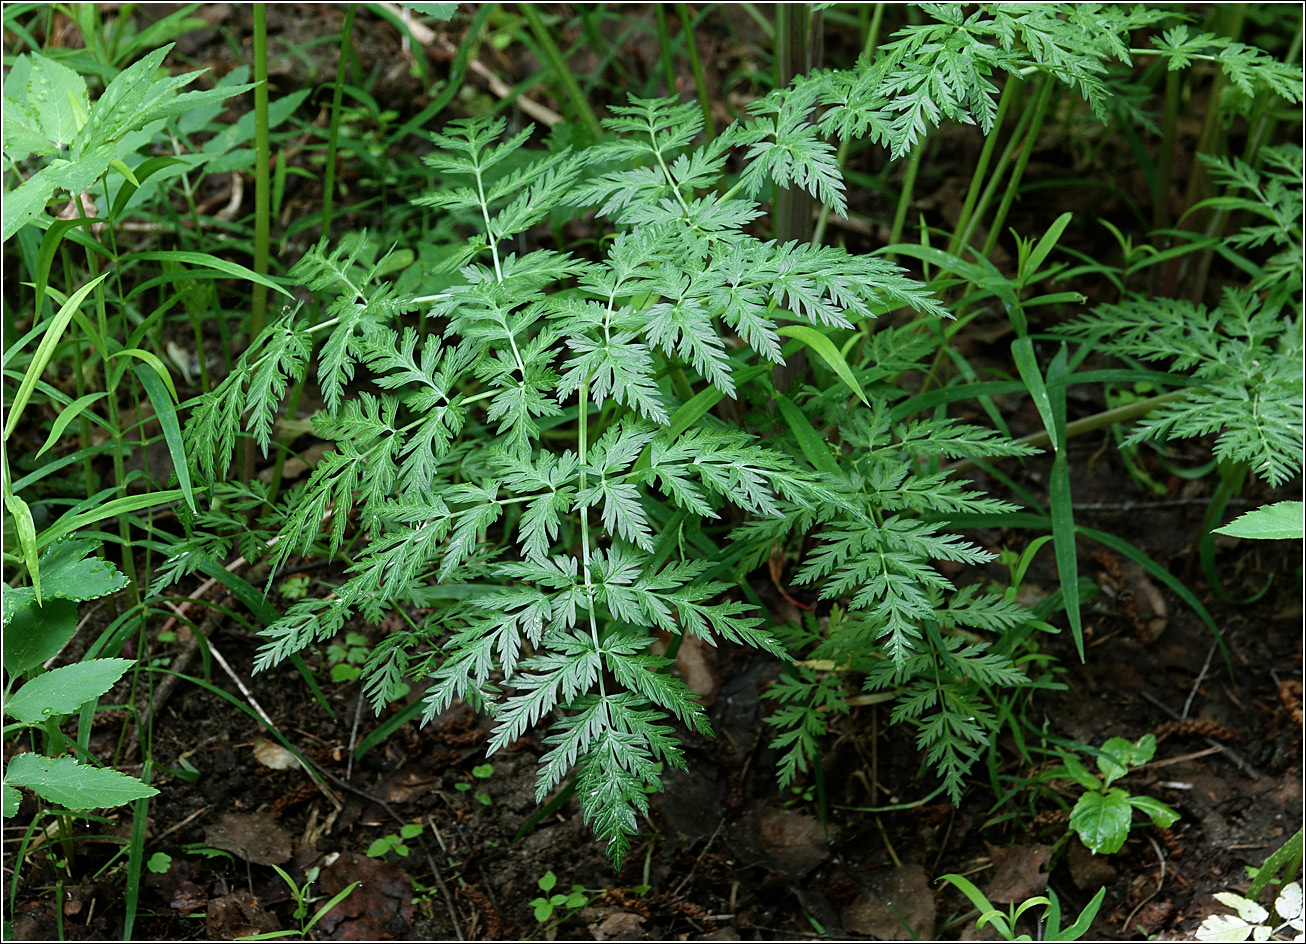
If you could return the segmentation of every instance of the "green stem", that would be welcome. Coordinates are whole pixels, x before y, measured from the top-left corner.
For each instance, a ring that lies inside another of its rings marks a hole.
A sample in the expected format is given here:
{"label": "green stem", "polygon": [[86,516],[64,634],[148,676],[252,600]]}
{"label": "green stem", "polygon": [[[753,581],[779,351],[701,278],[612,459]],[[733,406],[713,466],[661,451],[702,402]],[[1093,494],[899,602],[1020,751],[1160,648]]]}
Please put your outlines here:
{"label": "green stem", "polygon": [[557,77],[562,84],[574,108],[595,139],[601,136],[602,130],[598,119],[585,96],[581,91],[573,74],[567,66],[536,5],[532,3],[523,3],[519,8],[535,36]]}
{"label": "green stem", "polygon": [[[255,118],[255,228],[254,271],[266,276],[268,269],[270,226],[270,181],[269,177],[270,161],[267,43],[266,18],[266,3],[255,3],[253,9],[254,40]],[[257,283],[253,286],[250,331],[250,342],[262,331],[267,305],[267,287]]]}
{"label": "green stem", "polygon": [[[596,606],[590,568],[590,544],[588,520],[588,509],[581,508],[580,513],[582,548],[582,569],[584,584],[588,601],[589,621],[592,640],[596,650],[600,648],[601,643],[596,620],[595,610]],[[578,430],[579,486],[582,493],[587,489],[587,477],[584,470],[587,456],[588,442],[588,405],[589,379],[585,378],[579,386]],[[606,698],[606,691],[601,671],[600,674],[600,692]]]}
{"label": "green stem", "polygon": [[704,73],[694,36],[692,20],[686,3],[678,3],[677,7],[682,25],[682,34],[685,40],[686,51],[694,81],[698,101],[703,114],[706,139],[710,143],[715,137],[714,127]]}
{"label": "green stem", "polygon": [[[91,455],[85,453],[91,447],[91,421],[84,410],[79,416],[79,449],[84,453],[82,461],[84,485],[87,499],[94,494],[94,473]],[[86,388],[83,346],[79,339],[73,346],[75,390],[78,398],[86,394]],[[74,284],[73,269],[67,243],[62,241],[60,247],[65,283],[69,287]],[[41,299],[43,308],[46,302]]]}
{"label": "green stem", "polygon": [[[103,282],[97,282],[93,292],[96,309],[98,333],[107,350],[102,351],[104,379],[107,394],[105,398],[111,438],[113,446],[111,453],[118,498],[126,498],[125,459],[117,395],[117,382],[111,379],[112,372],[108,361],[110,338]],[[132,604],[139,605],[140,599],[135,563],[130,536],[130,525],[126,516],[118,516],[117,520],[119,535],[122,542],[122,559],[124,575],[129,579],[129,593]],[[90,279],[96,279],[99,274],[98,255],[88,249],[86,253]],[[87,219],[81,193],[73,193],[72,198],[82,220]],[[120,273],[116,251],[113,255],[116,270]]]}
{"label": "green stem", "polygon": [[1165,80],[1164,111],[1162,134],[1157,164],[1157,192],[1154,196],[1153,229],[1158,230],[1166,228],[1170,225],[1170,188],[1173,170],[1174,147],[1180,95],[1179,72],[1167,70]]}
{"label": "green stem", "polygon": [[997,162],[994,172],[986,184],[973,212],[957,242],[959,252],[969,245],[974,232],[986,213],[1005,175],[1007,168],[1011,166],[1012,158],[1031,119],[1031,109],[1023,109],[1019,120]]}
{"label": "green stem", "polygon": [[[331,234],[338,139],[342,108],[342,99],[348,48],[351,38],[356,6],[348,4],[342,26],[336,77],[333,91],[325,170],[321,231],[323,236],[329,239]],[[271,500],[275,503],[283,477],[285,463],[291,438],[287,435],[279,438],[275,464],[268,494]],[[294,420],[307,378],[306,373],[299,377],[292,389],[286,404],[286,421]],[[315,301],[313,317],[317,315],[317,305]]]}
{"label": "green stem", "polygon": [[986,138],[974,171],[952,239],[947,249],[950,255],[958,255],[964,247],[963,232],[968,238],[971,228],[971,220],[987,174],[990,162],[998,140],[1007,111],[1020,83],[1009,77],[1003,88],[993,126]]}
{"label": "green stem", "polygon": [[[869,58],[878,46],[878,36],[881,26],[885,4],[881,2],[874,5],[874,12],[869,25],[864,34],[863,55]],[[822,204],[810,243],[814,246],[820,245],[823,241],[831,209],[828,204]],[[837,160],[841,173],[845,167],[851,148],[851,137],[843,137],[840,142],[837,153]]]}
{"label": "green stem", "polygon": [[333,90],[324,179],[324,191],[322,211],[322,235],[330,239],[332,218],[337,155],[347,52],[351,38],[356,6],[352,3],[347,5],[345,16],[342,26],[336,78]]}
{"label": "green stem", "polygon": [[662,64],[668,96],[675,96],[678,92],[675,81],[675,75],[673,54],[671,48],[671,39],[664,4],[656,3],[654,9]]}
{"label": "green stem", "polygon": [[997,211],[982,253],[987,258],[992,252],[1020,184],[1022,177],[1040,133],[1047,106],[1054,84],[1053,76],[1045,77],[1033,107],[1033,115],[1027,135],[1005,193]]}
{"label": "green stem", "polygon": [[[895,245],[900,241],[905,224],[906,215],[912,201],[916,177],[928,143],[927,139],[918,143],[908,161],[892,224],[889,245]],[[896,257],[892,254],[888,254],[885,258],[892,262]]]}
{"label": "green stem", "polygon": [[[253,7],[254,96],[255,130],[255,232],[253,270],[263,276],[268,271],[270,191],[269,168],[270,154],[267,75],[266,3],[256,3]],[[263,329],[267,304],[267,288],[257,282],[252,289],[248,342],[252,345]],[[239,445],[239,464],[242,484],[248,485],[254,476],[254,452],[248,442],[242,439]]]}

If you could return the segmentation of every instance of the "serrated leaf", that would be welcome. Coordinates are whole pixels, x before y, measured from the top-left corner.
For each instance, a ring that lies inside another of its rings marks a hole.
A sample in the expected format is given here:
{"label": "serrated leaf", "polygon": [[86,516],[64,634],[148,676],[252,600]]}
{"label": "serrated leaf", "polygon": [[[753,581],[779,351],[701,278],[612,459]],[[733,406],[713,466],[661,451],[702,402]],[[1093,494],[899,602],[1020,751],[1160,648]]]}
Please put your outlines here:
{"label": "serrated leaf", "polygon": [[69,757],[51,758],[32,753],[24,753],[13,757],[5,771],[4,779],[7,785],[28,787],[49,802],[71,810],[82,810],[121,806],[134,800],[157,795],[159,791],[135,778],[112,769],[92,767]]}
{"label": "serrated leaf", "polygon": [[6,784],[2,786],[3,796],[3,818],[9,818],[17,815],[21,801],[21,793],[15,788]]}
{"label": "serrated leaf", "polygon": [[1247,512],[1226,526],[1214,530],[1218,533],[1240,538],[1271,540],[1301,540],[1306,534],[1306,503],[1299,501],[1283,501]]}
{"label": "serrated leaf", "polygon": [[91,659],[76,664],[53,669],[24,684],[5,705],[5,712],[20,722],[27,724],[39,724],[51,718],[73,714],[85,703],[102,695],[111,689],[121,676],[135,664],[135,660],[121,659]]}

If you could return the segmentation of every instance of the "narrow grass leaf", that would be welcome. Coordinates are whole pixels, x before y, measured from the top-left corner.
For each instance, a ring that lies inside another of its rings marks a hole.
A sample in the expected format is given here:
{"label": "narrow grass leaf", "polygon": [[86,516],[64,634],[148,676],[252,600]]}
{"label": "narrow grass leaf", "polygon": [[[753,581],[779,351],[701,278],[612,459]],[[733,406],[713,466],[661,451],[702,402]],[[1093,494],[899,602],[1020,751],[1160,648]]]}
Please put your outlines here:
{"label": "narrow grass leaf", "polygon": [[[155,410],[169,451],[182,495],[192,512],[197,512],[188,463],[173,399],[169,397],[170,390],[175,398],[171,379],[165,367],[152,355],[148,356],[156,363],[136,366],[134,370]],[[169,389],[165,389],[160,377],[166,379]],[[140,354],[149,354],[141,350]]]}
{"label": "narrow grass leaf", "polygon": [[78,398],[63,409],[52,424],[51,430],[45,442],[36,454],[37,459],[48,450],[62,435],[67,426],[75,419],[88,409],[90,405],[106,395],[105,391],[90,393]]}
{"label": "narrow grass leaf", "polygon": [[1045,383],[1034,353],[1032,340],[1026,336],[1012,341],[1012,353],[1018,371],[1033,400],[1048,433],[1054,450],[1060,455],[1062,447],[1052,406]]}
{"label": "narrow grass leaf", "polygon": [[275,290],[289,298],[293,297],[291,293],[279,283],[248,268],[207,253],[176,250],[135,252],[126,258],[142,261],[171,261],[184,265],[199,266],[215,270],[231,277],[248,280]]}
{"label": "narrow grass leaf", "polygon": [[829,475],[838,477],[839,473],[838,465],[822,437],[814,428],[803,413],[787,396],[777,393],[775,397],[776,404],[797,441],[800,449],[816,470]]}
{"label": "narrow grass leaf", "polygon": [[827,336],[814,328],[802,325],[791,325],[777,329],[777,334],[798,340],[807,346],[822,359],[851,390],[856,394],[863,404],[869,406],[864,390],[851,371],[845,359]]}
{"label": "narrow grass leaf", "polygon": [[1084,661],[1083,631],[1079,600],[1079,586],[1074,524],[1068,461],[1064,455],[1058,454],[1053,463],[1050,482],[1050,510],[1058,574],[1063,592],[1067,617],[1079,658]]}
{"label": "narrow grass leaf", "polygon": [[4,439],[8,440],[31,396],[32,392],[49,362],[74,312],[95,287],[111,273],[107,271],[77,290],[61,307],[54,317],[48,321],[46,330],[11,404],[3,433]]}
{"label": "narrow grass leaf", "polygon": [[36,541],[38,548],[46,546],[61,537],[71,533],[87,525],[145,508],[161,506],[185,498],[180,489],[172,489],[111,500],[91,510],[66,516],[37,535]]}

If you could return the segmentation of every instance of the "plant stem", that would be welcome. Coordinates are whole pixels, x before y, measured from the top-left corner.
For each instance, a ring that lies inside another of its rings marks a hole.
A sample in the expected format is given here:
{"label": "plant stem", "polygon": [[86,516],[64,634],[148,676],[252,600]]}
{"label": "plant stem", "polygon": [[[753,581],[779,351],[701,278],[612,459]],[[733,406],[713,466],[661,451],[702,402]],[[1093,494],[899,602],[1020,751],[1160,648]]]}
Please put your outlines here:
{"label": "plant stem", "polygon": [[575,110],[596,140],[601,136],[602,130],[598,119],[564,60],[535,3],[523,3],[519,8],[544,52],[549,64],[555,72]]}
{"label": "plant stem", "polygon": [[[324,177],[324,189],[322,215],[322,235],[330,240],[332,222],[337,150],[347,56],[356,8],[354,4],[347,4],[342,28],[336,78],[333,92]],[[275,502],[279,492],[291,437],[288,433],[279,439],[273,473],[268,494],[270,499]],[[288,422],[296,419],[298,406],[307,378],[306,371],[295,383],[287,400],[285,417]],[[319,306],[315,300],[311,320],[316,320]]]}
{"label": "plant stem", "polygon": [[[917,144],[908,161],[890,233],[889,244],[894,246],[900,241],[905,224],[905,218],[913,197],[915,180],[929,140],[928,138]],[[891,262],[896,258],[894,254],[887,254],[886,259]]]}
{"label": "plant stem", "polygon": [[[255,130],[255,232],[253,270],[261,275],[266,275],[268,265],[270,192],[269,169],[270,158],[267,71],[266,3],[256,3],[253,7],[254,96]],[[253,287],[251,297],[251,317],[249,322],[247,343],[252,345],[263,329],[267,303],[267,288],[257,282]],[[248,443],[242,440],[239,445],[241,481],[248,486],[254,475],[254,452]]]}
{"label": "plant stem", "polygon": [[[110,338],[103,282],[98,282],[93,290],[97,317],[97,326],[101,341],[107,349],[102,352],[107,415],[113,448],[111,453],[118,498],[126,498],[125,466],[120,417],[116,393],[117,385],[108,361]],[[130,579],[128,588],[131,601],[135,606],[141,603],[130,534],[130,525],[125,514],[116,517],[122,545],[123,572]],[[99,274],[98,255],[88,249],[86,253],[90,279],[95,279]],[[81,220],[87,219],[81,192],[71,195]],[[113,252],[114,268],[120,273],[117,254]]]}
{"label": "plant stem", "polygon": [[1045,76],[1034,104],[1030,126],[1007,188],[996,214],[982,253],[986,258],[991,254],[1020,184],[1023,174],[1038,138],[1054,83],[1053,76]]}
{"label": "plant stem", "polygon": [[[874,13],[864,35],[863,55],[869,59],[878,46],[878,36],[882,21],[885,4],[881,2],[874,5]],[[822,203],[811,241],[812,246],[820,245],[823,240],[831,210],[830,205]],[[851,146],[851,137],[843,137],[840,142],[837,153],[837,160],[841,173],[846,165]]]}
{"label": "plant stem", "polygon": [[677,7],[682,25],[682,34],[685,40],[686,51],[694,81],[698,101],[703,114],[706,139],[710,143],[715,137],[711,108],[706,85],[704,73],[698,52],[693,30],[692,22],[687,5],[678,2]]}
{"label": "plant stem", "polygon": [[[581,508],[580,518],[582,545],[582,570],[585,589],[588,602],[589,620],[592,640],[596,650],[600,649],[601,643],[596,621],[595,610],[596,606],[590,567],[590,546],[587,508]],[[579,466],[579,487],[582,494],[587,488],[587,477],[585,471],[588,443],[588,405],[589,379],[587,378],[580,383],[578,393],[579,401],[577,434]],[[600,693],[606,698],[606,693],[602,672],[599,672]]]}
{"label": "plant stem", "polygon": [[993,126],[986,138],[971,179],[959,218],[947,251],[951,255],[958,255],[964,246],[963,239],[968,237],[971,230],[971,221],[1007,111],[1020,83],[1009,77],[1003,88]]}
{"label": "plant stem", "polygon": [[668,96],[675,96],[678,92],[675,81],[675,74],[673,54],[671,50],[671,41],[664,4],[656,3],[654,9],[662,64],[667,92]]}
{"label": "plant stem", "polygon": [[[265,276],[268,270],[270,223],[270,188],[269,171],[271,158],[269,136],[266,3],[255,3],[253,9],[254,38],[255,120],[255,228],[254,271]],[[262,331],[267,306],[267,287],[256,282],[252,291],[252,317],[250,325],[250,342]]]}

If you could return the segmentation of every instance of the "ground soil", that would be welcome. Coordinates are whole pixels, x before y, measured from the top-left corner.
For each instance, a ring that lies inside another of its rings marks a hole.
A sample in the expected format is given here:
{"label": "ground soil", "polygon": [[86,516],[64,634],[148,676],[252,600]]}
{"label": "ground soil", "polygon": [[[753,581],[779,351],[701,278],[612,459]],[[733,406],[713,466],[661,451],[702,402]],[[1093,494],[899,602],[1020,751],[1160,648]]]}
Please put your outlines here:
{"label": "ground soil", "polygon": [[[1224,602],[1205,581],[1195,550],[1216,477],[1182,480],[1148,450],[1130,459],[1105,432],[1070,444],[1078,521],[1128,540],[1192,589],[1213,615],[1224,648],[1187,604],[1132,562],[1086,539],[1079,543],[1079,569],[1099,590],[1085,610],[1086,659],[1081,663],[1066,632],[1046,638],[1043,650],[1057,660],[1056,690],[1040,692],[1024,707],[1020,733],[1041,731],[1049,744],[1101,744],[1107,737],[1158,734],[1156,760],[1127,780],[1128,788],[1171,804],[1182,816],[1168,831],[1138,824],[1120,853],[1093,857],[1068,836],[1064,816],[1075,792],[1011,787],[1029,776],[1008,727],[958,806],[942,801],[907,728],[888,724],[888,710],[872,704],[836,721],[820,775],[778,792],[764,691],[779,669],[773,661],[727,645],[684,664],[704,677],[715,739],[687,737],[688,772],[672,772],[623,868],[614,871],[570,798],[536,821],[535,768],[541,743],[531,734],[486,760],[487,722],[459,704],[423,728],[410,721],[359,755],[367,736],[408,707],[397,703],[377,718],[360,702],[357,683],[330,683],[326,645],[304,653],[325,691],[319,699],[291,666],[253,675],[257,638],[244,621],[214,620],[191,668],[227,695],[183,681],[155,716],[149,753],[155,763],[147,850],[172,856],[168,870],[143,876],[133,937],[149,940],[220,939],[297,927],[294,901],[273,864],[299,882],[316,868],[318,904],[353,881],[363,883],[313,929],[328,940],[480,939],[693,940],[984,938],[964,897],[936,880],[946,872],[967,875],[996,900],[1019,900],[1051,886],[1073,917],[1103,885],[1107,895],[1087,939],[1185,939],[1215,906],[1212,892],[1246,887],[1247,874],[1301,825],[1301,556],[1294,544],[1227,541],[1216,546],[1226,592],[1239,599],[1267,591],[1246,606]],[[16,940],[54,939],[56,889],[68,939],[119,938],[125,916],[120,851],[131,819],[120,810],[101,823],[78,824],[69,870],[57,869],[49,846],[29,854],[10,907]],[[272,35],[287,47],[328,31],[304,4],[270,5]],[[363,66],[403,59],[396,35],[372,20],[357,34]],[[919,209],[949,206],[959,192],[945,162],[925,164]],[[99,715],[91,744],[105,762],[135,736],[125,721]],[[870,240],[893,211],[885,196],[865,192],[852,202],[871,230],[851,230],[839,238]],[[1000,319],[988,337],[978,322],[966,357],[976,364],[1005,358]],[[564,894],[579,886],[578,898],[541,922],[534,906],[549,871]],[[152,631],[151,665],[172,667],[187,645],[187,634],[161,638],[162,620]],[[281,85],[325,81],[334,70],[333,49],[318,44],[301,55],[319,63],[314,77],[282,72]],[[1003,468],[1035,496],[1045,499],[1049,460]],[[1057,588],[1047,552],[1030,569],[1024,592],[1031,602]],[[367,856],[370,847],[405,824],[422,825],[403,853]],[[192,36],[186,54],[220,64],[233,47],[216,36]],[[720,37],[709,65],[715,82],[742,58],[733,38]],[[288,766],[265,722],[232,704],[253,705],[313,767]],[[213,4],[206,15],[241,44],[247,13]],[[1168,467],[1198,467],[1209,454],[1209,442],[1174,445]],[[1030,407],[1015,399],[1002,406],[1016,435],[1041,428]],[[1029,532],[992,530],[974,536],[992,550],[1027,546]],[[1050,147],[1030,168],[1053,178],[1075,159]],[[1135,485],[1126,462],[1141,462],[1166,490],[1157,496]],[[961,134],[939,146],[964,167],[977,138]],[[1071,400],[1071,420],[1102,408],[1099,391]],[[1049,221],[1020,207],[1012,226],[1039,233]],[[1254,483],[1240,498],[1247,508],[1279,496]],[[109,618],[112,601],[84,629],[82,646]],[[307,573],[323,587],[334,577],[330,569],[308,561]],[[770,590],[776,617],[797,616],[792,606]],[[1067,237],[1089,247],[1101,236],[1084,233]],[[381,77],[403,89],[407,70]],[[248,616],[218,588],[211,597]],[[962,583],[1001,574],[951,574]],[[387,628],[359,626],[373,638]]]}

